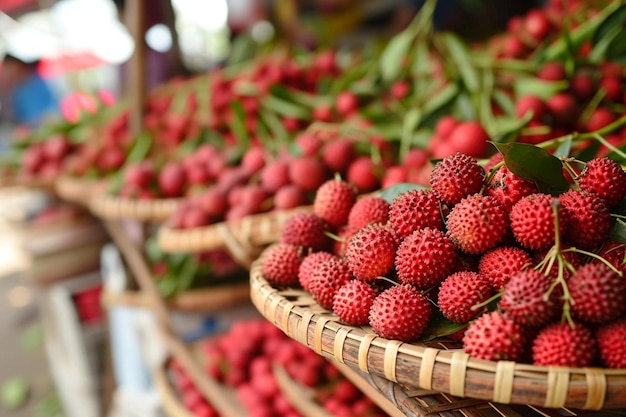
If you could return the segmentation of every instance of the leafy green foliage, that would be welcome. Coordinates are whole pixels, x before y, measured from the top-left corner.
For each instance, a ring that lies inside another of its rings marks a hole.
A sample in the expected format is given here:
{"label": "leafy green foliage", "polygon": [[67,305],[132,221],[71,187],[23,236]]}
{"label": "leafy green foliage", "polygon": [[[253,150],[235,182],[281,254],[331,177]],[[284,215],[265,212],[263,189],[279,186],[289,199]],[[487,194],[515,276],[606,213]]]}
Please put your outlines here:
{"label": "leafy green foliage", "polygon": [[391,204],[396,197],[403,193],[415,190],[427,189],[428,188],[418,184],[410,183],[400,183],[384,189],[380,193],[380,197],[386,201]]}

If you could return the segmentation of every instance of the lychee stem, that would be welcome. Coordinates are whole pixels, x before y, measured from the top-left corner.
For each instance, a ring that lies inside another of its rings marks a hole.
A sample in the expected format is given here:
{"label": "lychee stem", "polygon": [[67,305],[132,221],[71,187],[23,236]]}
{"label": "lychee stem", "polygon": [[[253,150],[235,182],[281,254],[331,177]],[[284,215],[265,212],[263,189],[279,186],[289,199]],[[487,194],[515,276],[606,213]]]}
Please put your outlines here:
{"label": "lychee stem", "polygon": [[470,310],[475,311],[488,305],[494,301],[499,299],[502,295],[503,294],[503,290],[501,290],[486,300],[482,302],[476,304],[470,307]]}
{"label": "lychee stem", "polygon": [[616,147],[604,139],[600,134],[594,132],[593,136],[596,140],[609,149],[613,152],[617,154],[622,158],[626,158],[626,154]]}
{"label": "lychee stem", "polygon": [[604,145],[615,151],[614,147],[606,142],[601,136],[605,134],[610,133],[626,124],[626,114],[615,121],[595,131],[582,133],[576,132],[545,141],[535,146],[544,149],[555,147],[568,140],[576,141],[580,141],[593,138],[597,140]]}
{"label": "lychee stem", "polygon": [[480,191],[480,194],[483,194],[486,188],[490,183],[492,179],[495,175],[501,166],[505,165],[505,161],[503,160],[494,165],[489,171],[487,176],[486,177],[483,182],[483,185]]}
{"label": "lychee stem", "polygon": [[387,281],[387,282],[392,284],[393,285],[398,285],[398,282],[394,281],[391,279],[384,276],[377,276],[376,279],[381,279],[379,280]]}
{"label": "lychee stem", "polygon": [[563,252],[575,252],[591,257],[600,261],[607,265],[607,266],[619,275],[620,277],[623,276],[622,272],[620,271],[608,261],[603,257],[597,254],[573,247],[563,250]]}
{"label": "lychee stem", "polygon": [[345,243],[346,241],[346,239],[345,238],[331,232],[327,231],[325,231],[324,234],[330,238],[336,241],[341,243]]}

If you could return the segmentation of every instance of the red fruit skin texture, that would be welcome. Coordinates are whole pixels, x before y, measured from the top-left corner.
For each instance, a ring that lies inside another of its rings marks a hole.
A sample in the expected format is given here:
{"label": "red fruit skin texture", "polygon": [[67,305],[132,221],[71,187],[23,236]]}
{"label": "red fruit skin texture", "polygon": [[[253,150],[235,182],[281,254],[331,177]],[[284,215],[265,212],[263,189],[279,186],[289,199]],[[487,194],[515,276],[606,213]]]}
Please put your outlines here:
{"label": "red fruit skin texture", "polygon": [[319,158],[311,157],[300,157],[290,161],[289,166],[289,178],[291,182],[306,191],[314,191],[327,180],[328,176],[327,169]]}
{"label": "red fruit skin texture", "polygon": [[348,226],[355,229],[359,229],[373,223],[377,223],[386,224],[388,221],[390,204],[385,200],[379,197],[373,196],[367,196],[357,200],[350,210],[348,217]]}
{"label": "red fruit skin texture", "polygon": [[436,164],[431,173],[430,180],[430,184],[435,195],[447,205],[452,206],[459,202],[464,198],[478,192],[482,188],[484,176],[484,171],[473,158],[464,154],[458,153],[445,158]]}
{"label": "red fruit skin texture", "polygon": [[472,310],[472,307],[487,300],[492,294],[490,285],[488,281],[477,273],[468,271],[461,271],[448,276],[442,283],[438,293],[438,304],[439,308],[445,317],[456,323],[467,323],[476,316],[481,313],[482,309],[478,309]]}
{"label": "red fruit skin texture", "polygon": [[159,172],[158,181],[160,191],[164,197],[177,197],[182,195],[186,180],[184,171],[179,164],[169,163]]}
{"label": "red fruit skin texture", "polygon": [[488,145],[489,136],[479,122],[468,121],[459,123],[453,130],[448,138],[447,142],[455,152],[459,152],[476,158],[484,157],[489,149],[489,143]]}
{"label": "red fruit skin texture", "polygon": [[427,289],[440,283],[452,272],[457,262],[456,248],[450,239],[441,231],[429,228],[425,228],[416,231],[410,235],[401,243],[396,252],[395,265],[398,278],[403,283],[412,285],[420,289]]}
{"label": "red fruit skin texture", "polygon": [[610,241],[605,243],[602,248],[599,254],[602,257],[612,265],[624,275],[626,272],[626,244],[619,242]]}
{"label": "red fruit skin texture", "polygon": [[309,284],[312,272],[314,268],[317,264],[329,259],[333,258],[336,256],[330,253],[321,251],[323,252],[314,252],[309,254],[304,257],[299,267],[298,276],[298,280],[300,284],[305,290],[309,291]]}
{"label": "red fruit skin texture", "polygon": [[587,327],[577,322],[574,329],[566,322],[558,322],[547,325],[539,332],[533,341],[532,346],[532,357],[534,365],[545,366],[556,366],[583,367],[592,365],[595,359],[597,350],[596,342],[591,331]]}
{"label": "red fruit skin texture", "polygon": [[369,323],[376,334],[387,339],[408,342],[418,339],[423,332],[431,316],[433,310],[429,301],[416,289],[408,285],[397,285],[383,291],[376,297],[369,313]]}
{"label": "red fruit skin texture", "polygon": [[542,99],[536,96],[528,95],[521,97],[517,100],[515,109],[517,117],[523,117],[527,113],[531,111],[533,112],[532,120],[541,120],[545,114],[547,110],[546,106]]}
{"label": "red fruit skin texture", "polygon": [[261,260],[261,268],[263,275],[270,283],[287,286],[298,284],[298,275],[301,258],[300,251],[296,246],[280,243],[266,249]]}
{"label": "red fruit skin texture", "polygon": [[529,253],[520,248],[508,246],[501,246],[493,249],[482,255],[478,264],[478,272],[487,279],[494,291],[498,291],[507,283],[511,276],[532,264],[532,259]]}
{"label": "red fruit skin texture", "polygon": [[305,205],[309,203],[307,195],[305,191],[296,186],[292,184],[289,184],[284,186],[277,190],[274,196],[274,209],[278,210],[282,210],[291,209],[296,207]]}
{"label": "red fruit skin texture", "polygon": [[354,186],[346,181],[333,179],[325,182],[320,186],[316,193],[313,204],[313,210],[315,214],[332,226],[340,226],[346,224],[348,220],[349,213],[356,201],[356,190]]}
{"label": "red fruit skin texture", "polygon": [[332,173],[337,173],[344,174],[347,170],[350,164],[356,157],[357,153],[355,145],[353,141],[346,139],[338,139],[326,143],[322,151],[322,159],[331,172]]}
{"label": "red fruit skin texture", "polygon": [[414,190],[398,195],[392,202],[389,208],[389,223],[396,234],[402,238],[405,238],[417,230],[424,228],[443,229],[443,222],[439,200],[434,193],[423,190]]}
{"label": "red fruit skin texture", "polygon": [[308,284],[309,290],[317,303],[322,307],[331,310],[333,305],[333,299],[338,289],[353,278],[352,274],[345,260],[334,257],[316,264],[313,268],[310,279]]}
{"label": "red fruit skin texture", "polygon": [[626,173],[622,168],[620,164],[613,160],[604,157],[602,158],[594,158],[587,163],[577,180],[579,187],[583,190],[594,193],[601,197],[609,208],[615,206],[626,196]]}
{"label": "red fruit skin texture", "polygon": [[611,368],[626,368],[626,319],[621,319],[601,326],[596,332],[596,337],[600,358],[604,366]]}
{"label": "red fruit skin texture", "polygon": [[505,286],[499,304],[504,313],[504,316],[511,319],[521,325],[534,327],[543,325],[553,319],[558,311],[558,307],[555,290],[548,299],[543,298],[550,288],[552,280],[540,272],[533,269],[526,269],[513,275]]}
{"label": "red fruit skin texture", "polygon": [[348,168],[346,180],[358,188],[359,193],[365,193],[375,191],[380,185],[380,176],[379,172],[380,168],[367,156],[361,156],[352,161],[352,162]]}
{"label": "red fruit skin texture", "polygon": [[372,281],[380,276],[384,276],[393,270],[395,255],[398,244],[397,239],[390,230],[383,225],[376,224],[372,224],[356,232],[349,241],[346,250],[345,257],[352,272],[356,278],[365,281]]}
{"label": "red fruit skin texture", "polygon": [[509,213],[514,204],[518,202],[521,198],[534,193],[538,193],[538,190],[534,182],[523,179],[512,173],[507,167],[503,165],[498,170],[493,176],[486,189],[486,194],[495,197]]}
{"label": "red fruit skin texture", "polygon": [[518,361],[522,356],[526,341],[526,336],[522,327],[513,321],[504,317],[499,311],[488,312],[483,314],[469,324],[463,337],[463,347],[466,353],[476,358],[495,361],[502,360]]}
{"label": "red fruit skin texture", "polygon": [[570,277],[567,283],[571,296],[574,302],[571,308],[574,318],[582,322],[590,324],[601,324],[622,317],[626,311],[626,281],[608,266],[601,262],[593,262],[582,266]]}
{"label": "red fruit skin texture", "polygon": [[595,194],[584,191],[579,191],[571,189],[559,197],[567,213],[568,225],[565,235],[566,239],[574,245],[582,249],[593,249],[600,246],[607,238],[612,222],[609,210],[603,200]]}
{"label": "red fruit skin texture", "polygon": [[330,246],[330,241],[325,233],[328,229],[326,222],[313,213],[308,212],[294,213],[285,223],[281,232],[280,243],[285,243],[305,248],[309,248],[313,251],[317,251],[325,249]]}
{"label": "red fruit skin texture", "polygon": [[504,239],[508,226],[508,216],[505,210],[494,197],[475,194],[464,199],[453,207],[447,219],[448,235],[457,246],[464,252],[470,254],[481,254],[494,247]]}
{"label": "red fruit skin texture", "polygon": [[[512,207],[509,214],[511,229],[517,242],[526,248],[533,250],[541,250],[552,246],[555,243],[554,218],[553,210],[551,204],[556,203],[555,198],[548,194],[536,193],[522,198]],[[565,208],[559,205],[558,209],[559,219],[559,232],[562,237],[567,229],[568,221],[568,216]]]}
{"label": "red fruit skin texture", "polygon": [[368,284],[359,280],[350,280],[341,286],[337,291],[334,296],[332,308],[333,312],[346,324],[359,326],[368,324],[369,320],[369,311],[377,294],[375,290]]}
{"label": "red fruit skin texture", "polygon": [[261,184],[269,191],[274,193],[284,186],[290,184],[289,173],[289,166],[286,161],[278,160],[280,161],[269,162],[261,171]]}

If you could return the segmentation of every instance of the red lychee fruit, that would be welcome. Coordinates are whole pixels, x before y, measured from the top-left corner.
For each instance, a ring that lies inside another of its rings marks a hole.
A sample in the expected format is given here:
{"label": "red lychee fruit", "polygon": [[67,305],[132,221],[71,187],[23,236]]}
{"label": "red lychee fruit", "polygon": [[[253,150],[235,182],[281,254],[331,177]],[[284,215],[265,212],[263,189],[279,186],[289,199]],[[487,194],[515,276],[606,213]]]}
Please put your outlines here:
{"label": "red lychee fruit", "polygon": [[402,238],[405,238],[415,231],[427,227],[440,230],[443,229],[443,222],[440,204],[439,200],[434,193],[423,190],[414,190],[398,195],[392,202],[389,209],[389,223],[396,234]]}
{"label": "red lychee fruit", "polygon": [[[619,242],[611,241],[604,244],[601,250],[598,254],[611,264],[625,276],[626,276],[626,244]],[[599,260],[593,260],[593,262],[597,262]]]}
{"label": "red lychee fruit", "polygon": [[615,114],[608,109],[603,107],[599,107],[590,116],[584,125],[583,130],[590,132],[596,131],[608,125],[616,120]]}
{"label": "red lychee fruit", "polygon": [[309,254],[304,257],[299,267],[298,275],[298,279],[300,284],[305,290],[309,291],[309,283],[311,275],[315,265],[324,261],[336,257],[332,253],[326,252],[320,251],[322,252],[314,252]]}
{"label": "red lychee fruit", "polygon": [[367,193],[375,190],[380,187],[381,168],[375,164],[369,156],[360,156],[353,160],[348,169],[346,176],[347,181],[357,187],[359,193]]}
{"label": "red lychee fruit", "polygon": [[506,210],[502,207],[494,197],[475,194],[465,198],[455,205],[448,216],[447,221],[448,235],[457,246],[464,252],[470,254],[480,254],[494,247],[504,239],[508,226],[508,218]]}
{"label": "red lychee fruit", "polygon": [[288,184],[277,190],[274,196],[274,209],[279,210],[285,210],[305,205],[309,203],[309,201],[306,192],[293,184]]}
{"label": "red lychee fruit", "polygon": [[445,317],[456,323],[466,323],[481,313],[483,309],[473,309],[472,307],[485,301],[491,296],[491,287],[488,281],[483,277],[477,273],[468,271],[461,271],[448,276],[441,284],[438,294],[438,303],[439,308]]}
{"label": "red lychee fruit", "polygon": [[358,97],[353,93],[348,91],[344,91],[339,93],[336,100],[336,106],[337,112],[341,115],[346,116],[351,114],[357,110],[358,106]]}
{"label": "red lychee fruit", "polygon": [[313,191],[315,190],[328,179],[328,172],[322,161],[315,157],[308,157],[304,156],[293,159],[289,162],[289,178],[291,182],[306,191]]}
{"label": "red lychee fruit", "polygon": [[177,163],[171,162],[163,167],[158,176],[158,181],[159,189],[162,195],[167,198],[177,197],[182,196],[186,180],[184,171],[181,165]]}
{"label": "red lychee fruit", "polygon": [[345,256],[352,272],[356,278],[366,281],[371,281],[380,276],[384,276],[389,273],[393,269],[396,250],[398,246],[398,241],[396,236],[386,226],[379,224],[371,224],[356,232],[349,241],[346,250]]}
{"label": "red lychee fruit", "polygon": [[604,201],[608,207],[616,206],[626,195],[626,173],[619,163],[606,157],[601,158],[595,158],[589,161],[577,179],[578,184],[581,189],[599,195]]}
{"label": "red lychee fruit", "polygon": [[418,339],[423,332],[429,320],[433,310],[429,300],[417,290],[409,285],[396,285],[385,290],[375,298],[369,314],[369,323],[376,334],[384,338],[408,342]]}
{"label": "red lychee fruit", "polygon": [[531,110],[533,113],[532,120],[541,120],[547,111],[547,107],[542,99],[536,96],[530,95],[525,96],[521,97],[517,100],[515,109],[516,111],[516,115],[521,118],[527,113]]}
{"label": "red lychee fruit", "polygon": [[346,181],[336,179],[332,179],[322,183],[316,193],[313,204],[313,210],[315,214],[332,226],[340,226],[347,223],[349,214],[356,201],[356,190],[354,186]]}
{"label": "red lychee fruit", "polygon": [[556,122],[565,125],[570,125],[577,119],[579,111],[577,102],[575,98],[572,94],[561,92],[563,93],[557,93],[551,97],[546,102],[546,104]]}
{"label": "red lychee fruit", "polygon": [[269,191],[274,193],[282,187],[286,185],[290,184],[289,173],[289,164],[283,160],[279,160],[267,163],[261,171],[261,184]]}
{"label": "red lychee fruit", "polygon": [[348,324],[359,326],[368,324],[369,316],[369,311],[377,294],[375,290],[367,283],[359,280],[354,279],[343,284],[336,292],[333,301],[332,310],[342,321]]}
{"label": "red lychee fruit", "polygon": [[330,246],[330,239],[326,234],[328,227],[327,223],[315,214],[308,212],[300,212],[292,215],[285,223],[281,231],[280,239],[280,243],[285,243],[309,249],[313,251],[317,251],[325,249]]}
{"label": "red lychee fruit", "polygon": [[261,268],[263,276],[271,283],[279,285],[289,286],[298,284],[298,274],[301,261],[301,252],[299,248],[293,245],[280,243],[269,247],[265,251],[262,256],[261,263]]}
{"label": "red lychee fruit", "polygon": [[389,217],[389,210],[390,204],[385,200],[379,197],[373,196],[366,196],[356,201],[349,212],[347,225],[355,229],[361,229],[369,224],[376,223],[386,224]]}
{"label": "red lychee fruit", "polygon": [[556,292],[553,290],[548,298],[548,291],[552,283],[552,279],[540,272],[532,269],[527,269],[518,272],[511,276],[504,288],[499,304],[505,316],[522,325],[535,327],[540,326],[552,320],[558,311],[559,304],[556,299]]}
{"label": "red lychee fruit", "polygon": [[547,248],[555,244],[555,222],[552,204],[557,205],[557,211],[559,215],[559,232],[562,237],[568,225],[568,217],[566,209],[560,204],[557,198],[547,194],[537,193],[522,197],[511,209],[509,214],[511,230],[515,238],[520,244],[526,248],[534,250],[539,250]]}
{"label": "red lychee fruit", "polygon": [[550,21],[543,10],[535,9],[527,13],[524,19],[524,28],[526,33],[537,43],[544,39],[548,35],[552,29],[552,25]]}
{"label": "red lychee fruit", "polygon": [[334,296],[338,289],[353,278],[352,274],[346,261],[337,257],[333,257],[313,265],[308,285],[309,290],[317,303],[322,307],[328,309],[332,309]]}
{"label": "red lychee fruit", "polygon": [[601,245],[607,238],[612,222],[610,213],[602,198],[592,193],[570,189],[560,196],[560,200],[567,213],[568,228],[565,231],[565,237],[574,245],[583,249],[592,249]]}
{"label": "red lychee fruit", "polygon": [[505,209],[509,213],[514,204],[518,202],[521,198],[534,193],[538,193],[538,189],[534,182],[522,178],[514,174],[504,165],[498,169],[489,182],[485,192],[488,195],[495,197]]}
{"label": "red lychee fruit", "polygon": [[479,192],[483,185],[484,171],[482,167],[477,164],[476,160],[468,155],[458,153],[445,158],[434,166],[430,178],[430,183],[432,190],[439,199],[450,206],[453,206],[464,198],[475,193]]}
{"label": "red lychee fruit", "polygon": [[356,157],[357,152],[355,144],[352,140],[339,138],[326,143],[322,151],[322,159],[332,173],[345,173],[351,163]]}
{"label": "red lychee fruit", "polygon": [[555,366],[584,367],[592,365],[596,355],[597,347],[591,331],[580,323],[576,323],[574,329],[566,322],[559,322],[550,324],[543,328],[537,335],[533,341],[532,346],[532,357],[534,365],[545,366]]}
{"label": "red lychee fruit", "polygon": [[602,262],[592,262],[578,268],[574,274],[567,280],[567,286],[573,301],[571,308],[573,316],[578,320],[586,323],[601,324],[615,319],[623,315],[626,310],[626,281],[611,268]]}
{"label": "red lychee fruit", "polygon": [[463,347],[466,353],[476,358],[494,361],[504,360],[515,361],[519,360],[523,355],[527,337],[525,333],[524,328],[510,319],[504,317],[502,313],[498,311],[494,311],[482,315],[469,324],[463,337]]}
{"label": "red lychee fruit", "polygon": [[544,64],[537,74],[539,79],[551,81],[556,81],[565,79],[566,74],[564,66],[561,62],[556,61],[552,61]]}
{"label": "red lychee fruit", "polygon": [[504,286],[513,275],[532,265],[533,262],[531,256],[524,250],[516,247],[506,246],[499,246],[485,253],[480,259],[478,266],[478,272],[489,281],[493,290],[498,291]]}
{"label": "red lychee fruit", "polygon": [[265,165],[265,151],[263,147],[259,146],[253,146],[243,155],[242,159],[241,164],[247,172],[251,175],[256,173],[262,170]]}
{"label": "red lychee fruit", "polygon": [[626,368],[626,319],[621,319],[601,326],[596,332],[596,337],[600,358],[603,364],[610,368]]}
{"label": "red lychee fruit", "polygon": [[457,262],[456,247],[448,237],[440,230],[429,228],[425,228],[416,231],[406,237],[397,249],[395,263],[398,278],[401,282],[412,285],[420,289],[427,289],[438,284],[452,272]]}

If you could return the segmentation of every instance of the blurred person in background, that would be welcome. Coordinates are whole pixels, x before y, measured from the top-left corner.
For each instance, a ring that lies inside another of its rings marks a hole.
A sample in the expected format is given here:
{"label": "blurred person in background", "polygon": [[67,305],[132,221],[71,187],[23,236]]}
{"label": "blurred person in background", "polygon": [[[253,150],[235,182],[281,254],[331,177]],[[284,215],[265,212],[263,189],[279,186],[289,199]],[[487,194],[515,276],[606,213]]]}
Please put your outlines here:
{"label": "blurred person in background", "polygon": [[16,125],[24,125],[30,127],[37,127],[46,119],[57,116],[59,109],[57,97],[47,82],[37,71],[38,61],[32,62],[26,62],[8,53],[4,58],[0,70],[0,88],[3,92],[1,97],[5,99],[2,103],[2,119]]}

